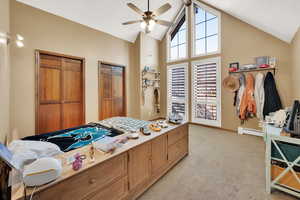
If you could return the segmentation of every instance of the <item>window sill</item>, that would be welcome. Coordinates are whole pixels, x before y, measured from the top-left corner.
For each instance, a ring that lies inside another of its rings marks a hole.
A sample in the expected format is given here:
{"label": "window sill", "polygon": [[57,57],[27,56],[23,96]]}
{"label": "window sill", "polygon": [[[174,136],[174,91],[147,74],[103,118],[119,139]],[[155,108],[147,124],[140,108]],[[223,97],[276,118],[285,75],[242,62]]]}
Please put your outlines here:
{"label": "window sill", "polygon": [[178,59],[171,60],[167,60],[167,62],[165,63],[170,64],[180,62],[188,61],[190,59],[187,57]]}
{"label": "window sill", "polygon": [[210,56],[216,56],[222,53],[221,52],[220,50],[217,51],[205,54],[195,54],[191,56],[193,59],[198,58]]}
{"label": "window sill", "polygon": [[211,121],[205,120],[201,121],[197,120],[192,120],[191,123],[193,123],[201,125],[209,126],[214,127],[219,127],[220,129],[221,125],[221,121]]}

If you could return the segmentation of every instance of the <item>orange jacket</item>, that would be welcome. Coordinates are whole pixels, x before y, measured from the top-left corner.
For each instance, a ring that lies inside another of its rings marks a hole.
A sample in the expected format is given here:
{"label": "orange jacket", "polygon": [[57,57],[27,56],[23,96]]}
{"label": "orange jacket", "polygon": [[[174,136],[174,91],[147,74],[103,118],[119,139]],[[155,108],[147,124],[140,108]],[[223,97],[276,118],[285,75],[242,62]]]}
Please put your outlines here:
{"label": "orange jacket", "polygon": [[244,93],[242,97],[240,108],[240,119],[243,120],[247,119],[248,116],[252,114],[255,115],[256,113],[256,105],[254,95],[254,85],[255,81],[254,76],[250,73],[246,75],[246,87]]}

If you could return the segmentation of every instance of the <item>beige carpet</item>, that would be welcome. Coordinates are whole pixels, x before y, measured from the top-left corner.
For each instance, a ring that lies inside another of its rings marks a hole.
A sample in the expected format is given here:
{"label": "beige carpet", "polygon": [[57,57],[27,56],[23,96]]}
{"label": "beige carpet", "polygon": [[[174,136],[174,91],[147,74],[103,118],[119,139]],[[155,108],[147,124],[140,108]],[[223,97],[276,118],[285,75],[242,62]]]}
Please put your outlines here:
{"label": "beige carpet", "polygon": [[235,133],[223,131],[215,129],[201,127],[192,125],[190,128],[190,155],[184,159],[140,197],[139,200],[294,200],[295,198],[280,192],[273,192],[271,196],[265,193],[264,143],[261,137],[250,136],[239,136]]}

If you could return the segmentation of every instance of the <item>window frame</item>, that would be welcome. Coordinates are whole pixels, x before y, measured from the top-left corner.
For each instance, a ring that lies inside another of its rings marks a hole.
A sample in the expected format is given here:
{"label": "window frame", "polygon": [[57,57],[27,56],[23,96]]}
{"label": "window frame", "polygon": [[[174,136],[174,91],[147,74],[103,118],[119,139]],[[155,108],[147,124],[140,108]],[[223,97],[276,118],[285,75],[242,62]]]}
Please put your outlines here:
{"label": "window frame", "polygon": [[[192,21],[191,30],[191,35],[192,39],[191,43],[192,53],[191,57],[193,58],[207,56],[211,55],[220,54],[221,52],[221,20],[222,22],[221,16],[221,12],[206,5],[202,3],[197,1],[193,1],[192,4],[191,21]],[[218,18],[218,49],[217,51],[201,54],[196,54],[196,37],[195,30],[196,32],[195,23],[195,19],[194,14],[195,4],[206,11],[211,13],[217,16]]]}
{"label": "window frame", "polygon": [[179,68],[184,67],[185,69],[186,74],[185,77],[185,88],[186,96],[184,102],[186,104],[185,108],[185,112],[184,121],[189,121],[189,63],[187,62],[183,63],[171,65],[168,65],[167,68],[167,107],[166,105],[167,110],[166,111],[168,117],[170,110],[170,101],[172,104],[172,100],[169,94],[169,83],[170,77],[169,70],[175,68]]}
{"label": "window frame", "polygon": [[[191,110],[191,120],[193,123],[206,125],[210,126],[221,127],[222,120],[221,105],[222,107],[221,88],[221,57],[213,57],[211,58],[203,59],[194,61],[190,64],[192,64],[191,68],[192,72],[191,83]],[[217,116],[218,116],[217,120],[212,120],[195,118],[195,114],[194,112],[196,109],[196,102],[193,100],[195,99],[194,84],[195,79],[194,74],[194,67],[197,65],[203,65],[208,64],[213,62],[217,64],[216,70],[217,86],[216,91],[217,89],[217,103],[216,101],[217,107]]]}
{"label": "window frame", "polygon": [[[167,63],[183,61],[183,60],[187,60],[189,57],[188,52],[189,54],[189,13],[187,8],[185,7],[187,6],[183,6],[180,10],[179,14],[176,16],[174,21],[175,21],[174,25],[171,26],[167,32],[166,37],[166,47]],[[185,13],[186,32],[186,52],[186,56],[183,58],[172,59],[170,58],[171,52],[171,33],[177,25],[179,22],[183,12]]]}

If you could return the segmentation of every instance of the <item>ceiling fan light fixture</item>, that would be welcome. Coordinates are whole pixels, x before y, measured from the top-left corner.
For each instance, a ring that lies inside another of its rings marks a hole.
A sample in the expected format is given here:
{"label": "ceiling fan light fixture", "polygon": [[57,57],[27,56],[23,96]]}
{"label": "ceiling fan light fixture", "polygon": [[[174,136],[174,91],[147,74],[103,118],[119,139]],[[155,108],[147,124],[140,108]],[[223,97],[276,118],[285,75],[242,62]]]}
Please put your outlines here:
{"label": "ceiling fan light fixture", "polygon": [[143,30],[145,29],[147,25],[145,21],[143,21],[143,23],[142,21],[140,25]]}
{"label": "ceiling fan light fixture", "polygon": [[153,29],[156,23],[155,20],[151,19],[150,21],[149,19],[149,26],[152,30]]}
{"label": "ceiling fan light fixture", "polygon": [[156,17],[161,15],[166,12],[171,8],[171,5],[168,3],[165,4],[159,8],[154,11],[150,11],[150,0],[148,0],[148,7],[147,11],[144,12],[136,6],[134,4],[130,3],[127,4],[129,8],[130,8],[140,15],[142,15],[142,20],[128,21],[121,24],[126,25],[132,24],[139,23],[143,31],[147,32],[145,33],[150,33],[154,28],[155,24],[159,24],[164,26],[168,26],[168,27],[172,25],[172,23],[167,21],[161,20],[156,19]]}
{"label": "ceiling fan light fixture", "polygon": [[153,30],[151,30],[149,25],[147,25],[145,29],[145,33],[147,34],[151,32]]}
{"label": "ceiling fan light fixture", "polygon": [[140,24],[142,29],[147,33],[149,33],[153,30],[156,23],[155,20],[151,19],[148,21],[144,21],[140,23],[142,24]]}

